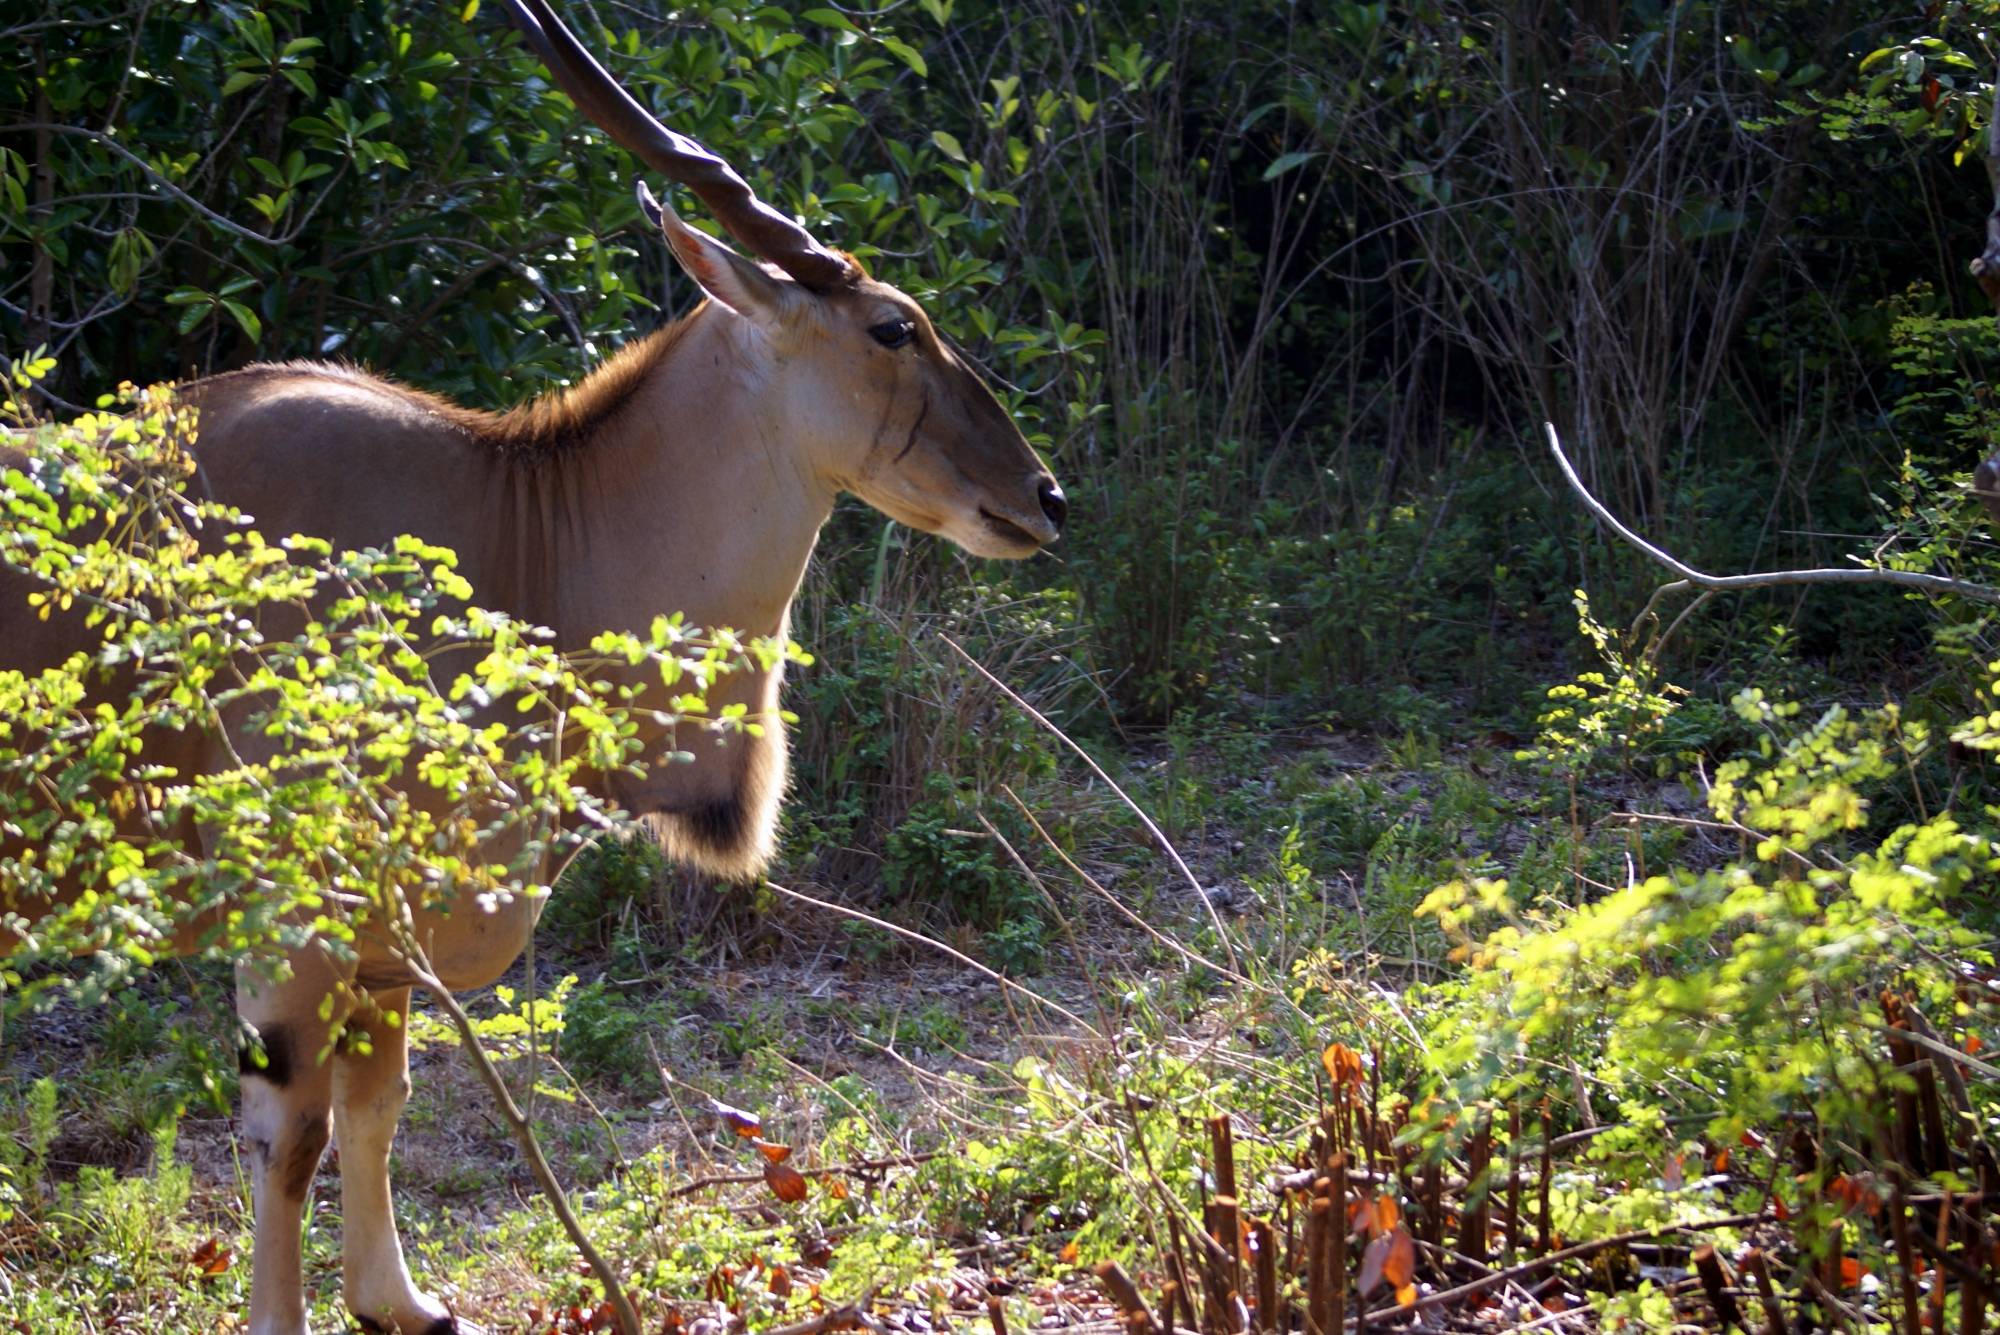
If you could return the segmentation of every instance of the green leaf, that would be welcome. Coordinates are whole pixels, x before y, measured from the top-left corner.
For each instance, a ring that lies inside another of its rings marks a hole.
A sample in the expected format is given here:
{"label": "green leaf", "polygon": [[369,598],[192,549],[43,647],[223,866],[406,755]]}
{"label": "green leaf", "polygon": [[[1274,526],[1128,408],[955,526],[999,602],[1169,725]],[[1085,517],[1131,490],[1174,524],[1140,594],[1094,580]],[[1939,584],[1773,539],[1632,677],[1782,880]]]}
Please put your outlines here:
{"label": "green leaf", "polygon": [[255,341],[261,338],[261,320],[249,307],[237,301],[225,299],[219,303],[232,315],[248,337]]}
{"label": "green leaf", "polygon": [[1265,181],[1271,181],[1304,164],[1320,156],[1317,151],[1294,151],[1283,154],[1272,162],[1266,169],[1261,178]]}
{"label": "green leaf", "polygon": [[931,136],[932,141],[947,157],[959,162],[966,162],[966,156],[958,139],[947,131],[934,129]]}
{"label": "green leaf", "polygon": [[927,66],[921,54],[914,48],[896,38],[884,36],[877,38],[881,45],[899,58],[915,73],[921,78],[928,78]]}
{"label": "green leaf", "polygon": [[801,20],[838,29],[845,32],[860,34],[862,30],[846,17],[835,10],[824,8],[815,8],[804,12],[799,16]]}
{"label": "green leaf", "polygon": [[222,87],[222,96],[227,97],[263,82],[265,76],[260,72],[240,70],[231,74]]}

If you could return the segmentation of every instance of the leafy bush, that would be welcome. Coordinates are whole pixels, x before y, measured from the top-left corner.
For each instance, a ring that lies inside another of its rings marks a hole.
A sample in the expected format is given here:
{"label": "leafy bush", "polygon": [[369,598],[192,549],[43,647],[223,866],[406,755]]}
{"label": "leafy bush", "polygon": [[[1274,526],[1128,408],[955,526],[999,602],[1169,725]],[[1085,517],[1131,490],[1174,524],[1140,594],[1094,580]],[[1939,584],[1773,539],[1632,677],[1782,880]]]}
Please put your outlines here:
{"label": "leafy bush", "polygon": [[[772,664],[795,647],[696,634],[675,618],[657,618],[647,636],[601,635],[586,654],[558,655],[540,630],[475,608],[448,552],[406,537],[385,551],[341,552],[302,534],[272,544],[230,509],[187,493],[192,416],[165,389],[126,392],[118,407],[33,436],[25,466],[5,468],[0,560],[39,583],[27,599],[41,617],[73,616],[94,630],[102,646],[35,672],[0,669],[0,828],[21,850],[0,864],[0,899],[22,948],[0,967],[0,986],[36,991],[67,983],[96,998],[191,935],[204,952],[238,961],[275,960],[311,941],[342,951],[364,924],[394,933],[402,903],[450,888],[492,897],[533,892],[543,853],[614,816],[584,785],[591,774],[642,763],[628,710],[645,686],[609,681],[604,667],[645,668],[667,694],[661,718],[693,731],[760,726],[741,714],[706,715],[706,684],[749,661]],[[207,732],[241,713],[269,749],[215,773],[176,773],[147,759],[140,740],[152,730]],[[32,962],[95,952],[90,973],[28,975]],[[442,682],[419,646],[463,651],[467,669]],[[437,794],[434,805],[403,800],[412,785]],[[23,389],[46,364],[16,370]]]}

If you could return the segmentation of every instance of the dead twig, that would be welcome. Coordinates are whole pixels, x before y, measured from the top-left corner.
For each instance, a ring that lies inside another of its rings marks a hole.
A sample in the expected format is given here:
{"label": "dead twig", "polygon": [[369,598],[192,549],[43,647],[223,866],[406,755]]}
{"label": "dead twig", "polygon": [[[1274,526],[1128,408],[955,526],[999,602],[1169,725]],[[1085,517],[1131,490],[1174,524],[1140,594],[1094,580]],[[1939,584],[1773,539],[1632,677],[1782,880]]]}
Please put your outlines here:
{"label": "dead twig", "polygon": [[1760,1213],[1729,1216],[1703,1221],[1628,1232],[1578,1244],[1504,1269],[1494,1271],[1468,1283],[1424,1296],[1407,1306],[1391,1305],[1366,1314],[1369,1323],[1413,1314],[1449,1305],[1535,1272],[1611,1248],[1680,1233],[1692,1233],[1742,1227],[1763,1221],[1767,1216]]}
{"label": "dead twig", "polygon": [[[845,1164],[798,1170],[800,1177],[817,1178],[840,1176],[864,1176],[893,1168],[921,1166],[939,1157],[939,1151],[856,1161]],[[767,1180],[765,1174],[759,1172],[709,1175],[689,1181],[665,1193],[666,1199],[677,1199],[721,1186],[761,1184]]]}

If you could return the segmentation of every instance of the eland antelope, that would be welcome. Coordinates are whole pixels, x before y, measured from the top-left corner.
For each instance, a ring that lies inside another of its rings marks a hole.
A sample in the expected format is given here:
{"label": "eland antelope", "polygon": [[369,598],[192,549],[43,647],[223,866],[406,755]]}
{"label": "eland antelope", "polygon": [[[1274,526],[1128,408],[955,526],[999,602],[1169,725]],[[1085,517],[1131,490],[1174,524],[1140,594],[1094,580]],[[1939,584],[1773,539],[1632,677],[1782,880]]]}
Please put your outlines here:
{"label": "eland antelope", "polygon": [[[674,257],[707,297],[690,315],[624,349],[574,387],[499,415],[461,406],[349,367],[307,362],[255,365],[190,384],[181,394],[200,411],[199,486],[272,533],[309,532],[345,549],[381,545],[406,532],[453,549],[481,604],[554,631],[558,648],[582,647],[600,629],[643,630],[657,613],[680,610],[692,624],[780,637],[816,538],[839,493],[849,491],[894,519],[991,558],[1026,558],[1059,536],[1067,507],[1061,489],[981,378],[940,339],[920,306],[758,199],[730,165],[645,112],[580,45],[543,0],[507,0],[527,41],[574,104],[649,168],[689,188],[751,257],[701,233],[639,191]],[[252,1335],[294,1335],[308,1324],[301,1269],[302,1207],[330,1135],[340,1143],[344,1304],[364,1326],[415,1335],[460,1329],[451,1311],[412,1282],[396,1232],[389,1186],[389,1150],[409,1091],[405,1031],[377,1017],[406,1011],[412,982],[393,954],[362,939],[350,964],[302,951],[282,983],[241,975],[237,1007],[261,1038],[262,1058],[245,1064],[240,1131],[253,1180],[254,1260],[248,1328]],[[726,677],[722,696],[772,720],[760,737],[737,734],[686,763],[608,781],[607,798],[653,823],[673,856],[727,878],[753,874],[769,856],[784,772],[784,740],[775,720],[780,668]],[[526,898],[424,922],[434,975],[452,989],[489,985],[517,959],[533,926],[535,903]],[[28,615],[29,577],[0,569],[0,667],[36,671],[93,642],[77,617]],[[190,775],[225,765],[225,739],[176,735],[148,744],[145,760]],[[340,1026],[358,1024],[373,1039],[320,1060]],[[320,1009],[338,983],[373,1002],[368,1010]],[[10,900],[0,875],[0,914],[32,923],[37,905]]]}

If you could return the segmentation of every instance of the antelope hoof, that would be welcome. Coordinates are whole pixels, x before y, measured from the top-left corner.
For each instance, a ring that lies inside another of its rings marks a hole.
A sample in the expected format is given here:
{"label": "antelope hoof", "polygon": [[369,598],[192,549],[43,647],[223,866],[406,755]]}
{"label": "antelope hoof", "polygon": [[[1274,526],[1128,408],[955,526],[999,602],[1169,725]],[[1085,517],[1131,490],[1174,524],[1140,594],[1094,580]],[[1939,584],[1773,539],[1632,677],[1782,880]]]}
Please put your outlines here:
{"label": "antelope hoof", "polygon": [[[353,1317],[356,1327],[369,1335],[488,1335],[484,1328],[445,1309],[443,1315],[431,1316],[426,1315],[407,1321],[385,1320],[358,1314]],[[442,1306],[433,1300],[424,1299],[423,1307]]]}

